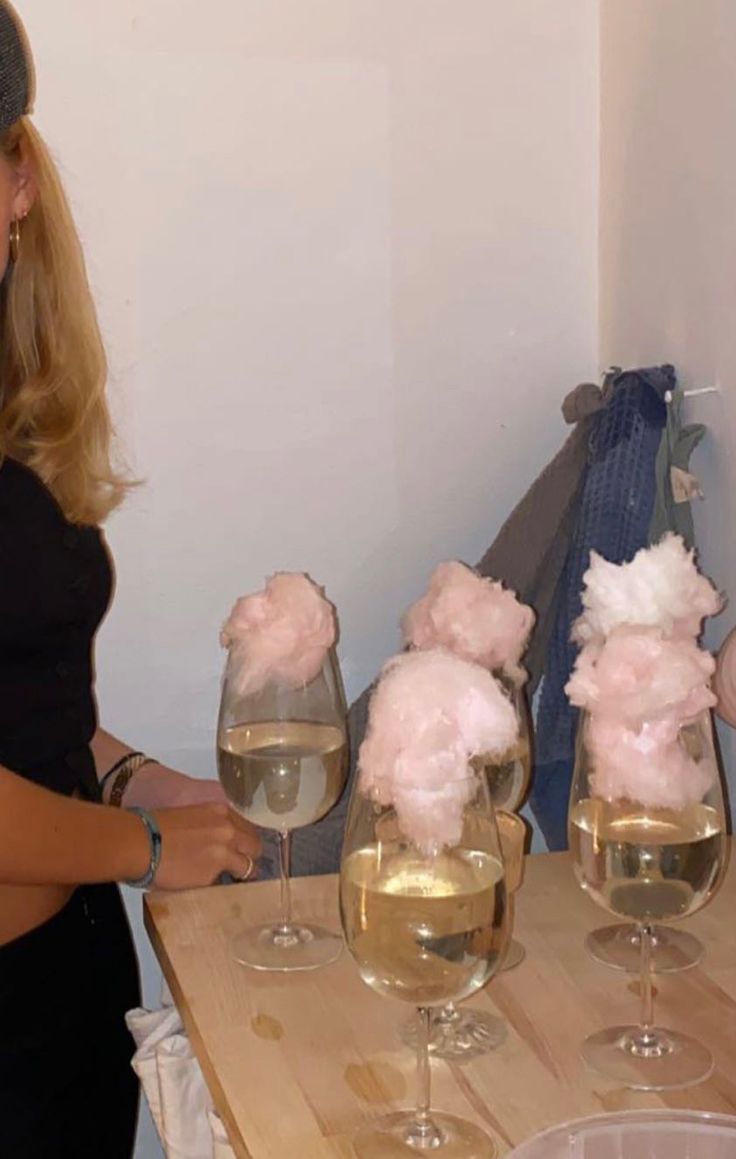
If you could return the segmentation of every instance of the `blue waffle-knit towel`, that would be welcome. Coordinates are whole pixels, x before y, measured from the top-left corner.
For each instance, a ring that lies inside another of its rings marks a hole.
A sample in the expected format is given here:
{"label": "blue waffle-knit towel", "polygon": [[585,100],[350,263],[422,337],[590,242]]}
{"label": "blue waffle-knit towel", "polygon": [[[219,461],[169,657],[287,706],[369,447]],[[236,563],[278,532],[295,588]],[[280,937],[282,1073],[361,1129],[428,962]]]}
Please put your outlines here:
{"label": "blue waffle-knit towel", "polygon": [[577,711],[569,703],[564,691],[578,651],[570,638],[572,626],[582,609],[581,592],[592,549],[614,563],[626,562],[647,543],[656,495],[655,465],[667,417],[666,394],[676,388],[674,368],[669,365],[620,373],[608,382],[606,404],[594,418],[589,458],[577,522],[561,578],[554,622],[538,705],[535,740],[535,772],[530,804],[551,851],[567,847],[567,810],[573,767]]}

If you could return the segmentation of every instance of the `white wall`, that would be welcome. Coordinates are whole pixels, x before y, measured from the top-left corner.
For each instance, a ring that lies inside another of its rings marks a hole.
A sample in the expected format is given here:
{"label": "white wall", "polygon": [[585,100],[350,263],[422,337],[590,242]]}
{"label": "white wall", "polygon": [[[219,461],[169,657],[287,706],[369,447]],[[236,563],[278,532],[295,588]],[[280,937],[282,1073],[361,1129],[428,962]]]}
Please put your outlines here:
{"label": "white wall", "polygon": [[[696,509],[696,528],[703,566],[723,590],[736,592],[736,327],[733,322],[736,305],[736,153],[732,145],[736,120],[736,6],[727,0],[601,0],[602,137],[601,142],[601,350],[603,362],[624,365],[672,361],[687,386],[719,385],[720,394],[690,400],[687,417],[708,424],[710,433],[693,460],[707,497]],[[736,792],[736,745],[733,730],[722,728],[725,762],[731,778],[732,798]],[[716,647],[736,619],[734,600],[709,630],[708,643]]]}
{"label": "white wall", "polygon": [[[111,391],[130,460],[147,483],[108,527],[120,574],[117,599],[99,640],[99,692],[105,723],[136,744],[192,771],[210,773],[221,660],[216,633],[232,601],[276,569],[306,569],[324,584],[342,614],[341,656],[349,693],[357,692],[397,645],[396,618],[441,557],[479,558],[508,511],[564,436],[558,405],[569,386],[596,373],[597,9],[589,0],[214,0],[21,0],[39,62],[38,121],[60,158],[83,235],[112,363]],[[142,945],[148,999],[155,998],[155,971]]]}

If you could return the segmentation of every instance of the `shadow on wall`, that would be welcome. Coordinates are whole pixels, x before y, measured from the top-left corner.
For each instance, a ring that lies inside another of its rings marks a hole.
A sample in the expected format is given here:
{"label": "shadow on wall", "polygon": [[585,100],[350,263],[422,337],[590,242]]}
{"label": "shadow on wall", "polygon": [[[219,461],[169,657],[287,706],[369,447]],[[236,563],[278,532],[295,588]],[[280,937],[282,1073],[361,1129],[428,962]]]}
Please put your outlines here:
{"label": "shadow on wall", "polygon": [[[693,398],[686,406],[686,420],[704,422],[709,430],[692,461],[707,499],[693,510],[701,567],[728,596],[736,587],[736,352],[736,328],[733,323],[733,271],[736,265],[736,155],[731,145],[736,115],[736,82],[732,63],[736,53],[736,5],[718,0],[640,0],[635,4],[601,0],[601,126],[600,303],[601,358],[604,364],[652,363],[666,357],[675,363],[685,386],[719,385],[721,393]],[[715,650],[736,621],[736,605],[732,598],[723,613],[707,627],[705,644]],[[723,724],[719,728],[732,799],[736,788],[736,734]]]}

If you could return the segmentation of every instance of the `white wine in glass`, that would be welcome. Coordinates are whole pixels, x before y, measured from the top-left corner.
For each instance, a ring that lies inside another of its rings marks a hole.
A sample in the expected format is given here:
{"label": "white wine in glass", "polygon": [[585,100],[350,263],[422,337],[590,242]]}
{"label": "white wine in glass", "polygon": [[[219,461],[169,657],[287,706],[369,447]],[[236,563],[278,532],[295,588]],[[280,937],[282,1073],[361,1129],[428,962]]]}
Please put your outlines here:
{"label": "white wine in glass", "polygon": [[[640,925],[637,921],[624,924],[615,924],[597,928],[589,933],[585,942],[587,951],[596,962],[616,970],[634,973],[638,972],[641,955],[641,942]],[[701,959],[704,951],[702,943],[692,933],[679,929],[674,929],[652,922],[649,934],[649,949],[652,972],[662,974],[682,972],[697,965]],[[690,745],[698,742],[696,733],[690,736]]]}
{"label": "white wine in glass", "polygon": [[218,745],[218,767],[220,781],[233,808],[258,826],[278,831],[289,830],[314,823],[327,813],[340,796],[345,782],[345,732],[339,725],[310,721],[274,721],[239,723],[225,729]]}
{"label": "white wine in glass", "polygon": [[[376,805],[354,788],[349,811],[340,876],[340,905],[345,940],[364,981],[380,994],[417,1006],[417,1037],[418,1096],[416,1109],[373,1121],[361,1129],[353,1142],[358,1159],[390,1159],[429,1150],[458,1159],[486,1159],[495,1152],[490,1137],[473,1123],[430,1110],[430,1068],[428,1048],[430,1012],[437,1007],[468,997],[486,984],[501,961],[508,934],[506,894],[498,834],[485,778],[474,773],[467,781],[463,831],[457,843],[430,855],[407,838],[393,807]],[[418,798],[426,804],[427,790]]]}
{"label": "white wine in glass", "polygon": [[680,729],[680,741],[690,756],[706,762],[715,774],[702,798],[678,808],[654,808],[632,800],[606,801],[594,797],[590,780],[595,768],[588,745],[589,719],[581,718],[569,816],[570,848],[577,880],[595,902],[616,916],[633,919],[639,934],[642,1007],[639,1025],[613,1027],[592,1036],[584,1043],[583,1054],[591,1068],[636,1090],[662,1090],[684,1088],[708,1078],[714,1064],[709,1048],[679,1032],[657,1028],[654,1023],[651,959],[652,923],[677,920],[698,911],[711,899],[722,879],[726,861],[725,815],[709,712],[693,723]]}
{"label": "white wine in glass", "polygon": [[347,771],[347,737],[345,708],[334,653],[330,650],[316,678],[296,689],[273,681],[258,691],[244,696],[238,693],[238,657],[230,654],[224,679],[218,726],[217,757],[219,780],[233,809],[256,825],[275,830],[279,838],[281,881],[281,915],[277,922],[243,931],[233,944],[237,960],[256,969],[285,971],[311,969],[332,962],[341,952],[342,940],[337,934],[292,919],[289,873],[291,831],[319,820],[335,805],[344,788]]}

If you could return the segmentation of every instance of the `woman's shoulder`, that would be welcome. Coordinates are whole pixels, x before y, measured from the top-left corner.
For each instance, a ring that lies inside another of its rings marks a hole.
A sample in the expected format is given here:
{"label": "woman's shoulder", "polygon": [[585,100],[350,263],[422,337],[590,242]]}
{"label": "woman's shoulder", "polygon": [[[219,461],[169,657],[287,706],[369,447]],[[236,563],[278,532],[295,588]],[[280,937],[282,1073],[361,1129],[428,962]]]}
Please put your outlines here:
{"label": "woman's shoulder", "polygon": [[32,469],[14,458],[6,456],[0,459],[0,512],[6,515],[10,513],[23,513],[44,511],[55,514],[60,513],[57,503],[44,483]]}

